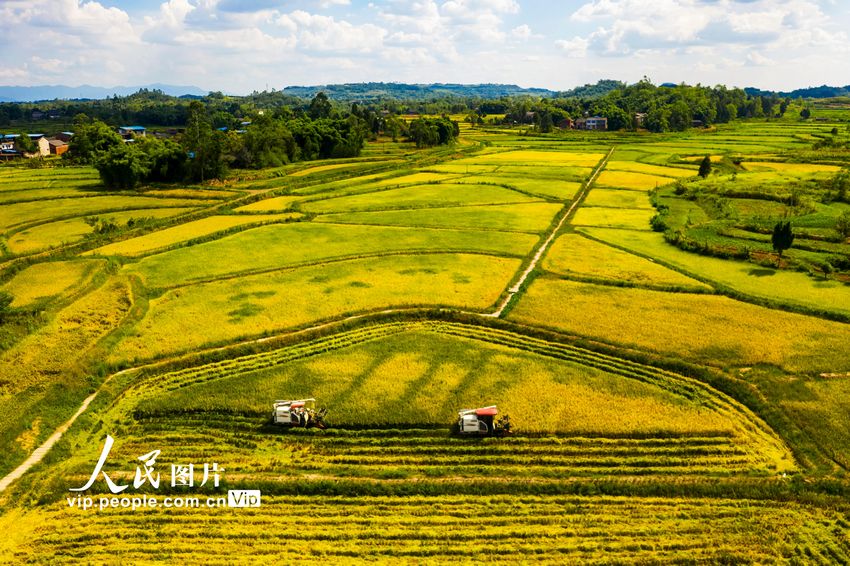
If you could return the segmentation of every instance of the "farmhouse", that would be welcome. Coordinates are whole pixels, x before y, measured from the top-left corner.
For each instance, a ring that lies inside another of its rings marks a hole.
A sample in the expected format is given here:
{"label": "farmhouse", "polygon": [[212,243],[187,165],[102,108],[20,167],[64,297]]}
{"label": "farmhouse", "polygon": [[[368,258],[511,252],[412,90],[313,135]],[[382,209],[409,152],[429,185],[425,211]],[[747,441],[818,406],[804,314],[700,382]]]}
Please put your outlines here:
{"label": "farmhouse", "polygon": [[117,129],[120,136],[126,141],[132,140],[136,137],[144,137],[146,134],[146,128],[142,126],[121,126]]}
{"label": "farmhouse", "polygon": [[61,155],[66,152],[69,148],[68,144],[64,141],[59,139],[54,138],[48,140],[50,154],[55,155]]}
{"label": "farmhouse", "polygon": [[602,131],[607,130],[607,118],[596,116],[591,117],[580,118],[575,121],[575,129],[584,130],[598,130]]}
{"label": "farmhouse", "polygon": [[18,149],[17,139],[20,137],[20,134],[8,134],[6,135],[0,135],[0,151],[4,156],[4,160],[16,157],[27,157],[46,156],[51,154],[50,145],[46,137],[42,134],[25,134],[36,144],[37,150],[35,153],[21,153]]}
{"label": "farmhouse", "polygon": [[574,123],[572,119],[568,118],[564,118],[564,119],[558,122],[557,126],[562,129],[570,129],[574,128]]}

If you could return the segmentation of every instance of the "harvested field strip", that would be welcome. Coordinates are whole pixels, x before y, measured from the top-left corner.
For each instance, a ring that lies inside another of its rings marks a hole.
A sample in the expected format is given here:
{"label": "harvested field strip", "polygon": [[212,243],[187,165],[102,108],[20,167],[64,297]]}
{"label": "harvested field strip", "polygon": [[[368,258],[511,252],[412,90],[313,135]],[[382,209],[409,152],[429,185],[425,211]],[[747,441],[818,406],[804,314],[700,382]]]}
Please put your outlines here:
{"label": "harvested field strip", "polygon": [[420,330],[472,340],[480,341],[595,368],[606,372],[653,385],[723,415],[735,423],[736,435],[743,439],[753,458],[759,460],[763,457],[773,461],[784,461],[784,466],[793,466],[791,457],[783,443],[754,415],[740,404],[702,383],[673,373],[568,345],[552,343],[498,330],[460,324],[430,322],[426,323],[398,323],[361,329],[287,348],[151,377],[137,383],[130,391],[136,405],[142,398],[164,391],[171,391],[280,365],[304,357],[337,349],[407,331]]}
{"label": "harvested field strip", "polygon": [[[31,541],[13,559],[69,563],[81,560],[134,562],[150,560],[150,538],[170,540],[169,547],[158,550],[157,557],[172,561],[224,564],[249,559],[280,560],[280,540],[286,540],[287,554],[312,559],[363,564],[389,560],[428,563],[505,561],[520,563],[530,560],[545,563],[598,563],[600,556],[617,563],[676,563],[691,562],[764,563],[796,560],[809,563],[847,562],[850,552],[846,538],[839,535],[845,522],[843,514],[798,504],[742,500],[541,496],[499,496],[329,497],[264,495],[261,509],[200,508],[196,509],[115,510],[80,512],[62,502],[16,515],[19,527],[32,532]],[[308,516],[311,528],[304,528]]]}

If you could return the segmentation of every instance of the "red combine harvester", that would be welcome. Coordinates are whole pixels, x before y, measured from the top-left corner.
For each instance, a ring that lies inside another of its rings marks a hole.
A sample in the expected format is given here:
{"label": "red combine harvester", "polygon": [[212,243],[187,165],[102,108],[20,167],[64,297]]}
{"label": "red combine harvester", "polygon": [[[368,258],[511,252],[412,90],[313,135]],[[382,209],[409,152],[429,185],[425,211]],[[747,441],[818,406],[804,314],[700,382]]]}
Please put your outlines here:
{"label": "red combine harvester", "polygon": [[314,408],[315,399],[311,398],[310,399],[292,400],[279,400],[274,402],[273,407],[272,419],[274,424],[291,427],[309,428],[314,427],[321,429],[327,428],[324,418],[328,410],[324,408],[317,411]]}
{"label": "red combine harvester", "polygon": [[466,435],[491,436],[502,436],[511,434],[511,427],[510,420],[508,415],[504,415],[498,418],[499,412],[495,405],[476,409],[464,409],[459,411],[458,430],[459,434]]}

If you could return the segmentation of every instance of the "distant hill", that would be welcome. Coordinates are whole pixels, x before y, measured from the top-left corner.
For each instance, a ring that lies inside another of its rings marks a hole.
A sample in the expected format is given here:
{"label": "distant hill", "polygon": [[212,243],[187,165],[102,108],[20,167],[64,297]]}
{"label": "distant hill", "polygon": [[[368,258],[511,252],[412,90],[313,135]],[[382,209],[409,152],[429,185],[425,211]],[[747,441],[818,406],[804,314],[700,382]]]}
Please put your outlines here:
{"label": "distant hill", "polygon": [[603,79],[594,84],[586,84],[567,91],[559,92],[557,97],[564,98],[578,98],[589,99],[601,97],[614,90],[627,86],[626,83],[620,81]]}
{"label": "distant hill", "polygon": [[311,98],[319,92],[324,92],[329,98],[340,101],[359,101],[368,102],[385,99],[420,100],[450,96],[462,97],[498,98],[507,96],[528,95],[550,97],[556,95],[554,91],[541,88],[523,88],[516,85],[498,84],[474,84],[470,85],[446,83],[424,84],[384,83],[350,83],[312,86],[290,86],[283,89],[283,94],[304,98]]}
{"label": "distant hill", "polygon": [[830,98],[850,95],[850,85],[838,87],[823,85],[816,87],[811,87],[793,90],[788,92],[770,91],[750,87],[743,89],[751,96],[765,96],[776,95],[784,97],[793,98],[801,97],[804,98]]}
{"label": "distant hill", "polygon": [[150,90],[160,90],[164,93],[173,96],[204,96],[208,92],[194,86],[180,86],[156,83],[151,85],[135,86],[100,87],[88,85],[82,85],[74,87],[62,85],[25,86],[0,86],[0,102],[29,102],[46,101],[58,99],[103,99],[114,95],[125,96],[132,94],[143,88]]}

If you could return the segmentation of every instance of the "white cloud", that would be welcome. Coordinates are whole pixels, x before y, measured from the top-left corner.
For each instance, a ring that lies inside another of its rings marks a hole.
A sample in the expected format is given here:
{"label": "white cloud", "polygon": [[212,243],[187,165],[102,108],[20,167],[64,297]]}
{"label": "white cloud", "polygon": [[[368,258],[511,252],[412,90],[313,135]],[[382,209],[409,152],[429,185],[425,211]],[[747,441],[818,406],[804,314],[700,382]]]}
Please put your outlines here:
{"label": "white cloud", "polygon": [[511,30],[511,36],[516,39],[521,40],[526,40],[532,37],[532,32],[530,27],[526,23],[516,27]]}
{"label": "white cloud", "polygon": [[275,23],[288,30],[294,30],[297,47],[316,52],[331,51],[352,51],[360,53],[366,53],[380,49],[387,34],[386,30],[372,24],[366,24],[357,26],[345,21],[337,21],[333,17],[311,14],[304,11],[297,11],[280,16]]}
{"label": "white cloud", "polygon": [[570,57],[582,58],[586,56],[588,46],[590,42],[588,39],[577,36],[569,40],[556,40],[555,45],[566,53]]}

